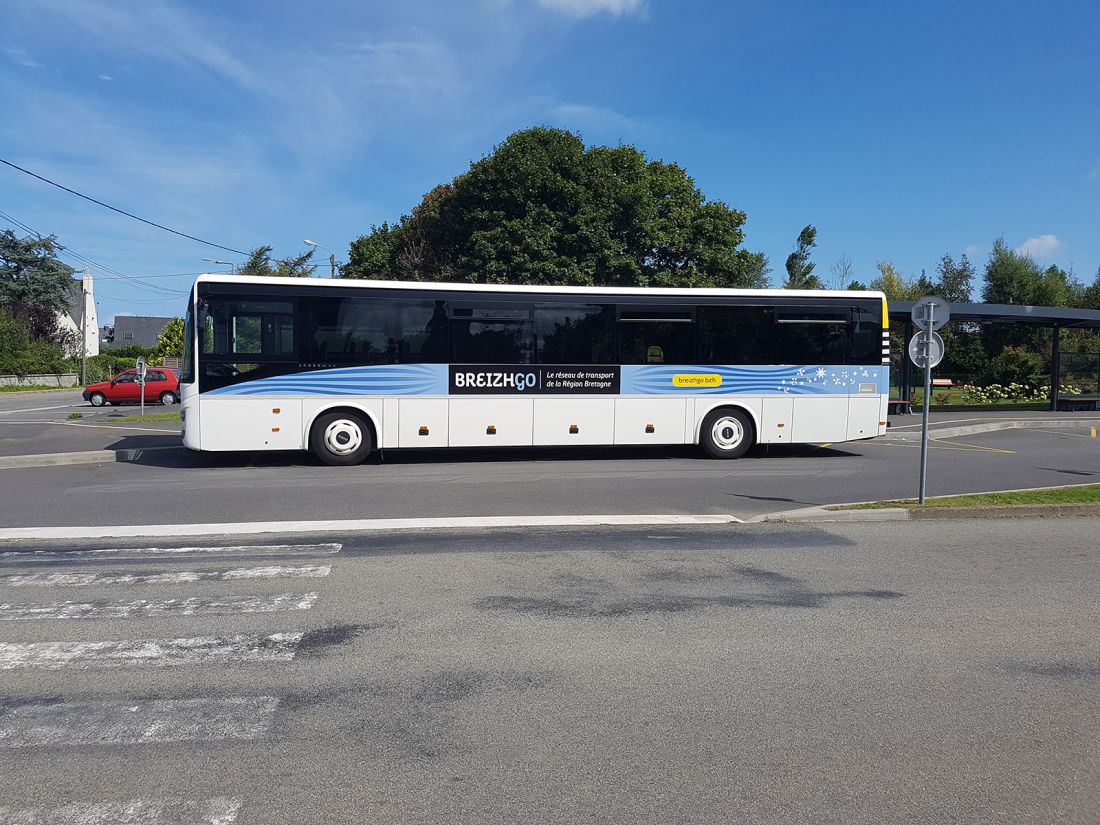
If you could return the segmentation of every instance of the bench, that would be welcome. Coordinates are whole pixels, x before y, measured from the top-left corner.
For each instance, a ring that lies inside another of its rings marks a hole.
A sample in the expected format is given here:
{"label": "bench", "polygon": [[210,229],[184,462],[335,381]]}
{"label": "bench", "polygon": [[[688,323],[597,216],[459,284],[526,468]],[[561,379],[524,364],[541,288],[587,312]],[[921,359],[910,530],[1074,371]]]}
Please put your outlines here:
{"label": "bench", "polygon": [[910,399],[890,399],[888,402],[888,414],[908,415],[912,413]]}
{"label": "bench", "polygon": [[949,388],[953,386],[953,381],[949,378],[935,378],[931,380],[932,387],[942,387]]}
{"label": "bench", "polygon": [[1083,395],[1060,395],[1057,402],[1057,411],[1065,411],[1069,412],[1084,411],[1095,411],[1100,410],[1100,394],[1087,394]]}

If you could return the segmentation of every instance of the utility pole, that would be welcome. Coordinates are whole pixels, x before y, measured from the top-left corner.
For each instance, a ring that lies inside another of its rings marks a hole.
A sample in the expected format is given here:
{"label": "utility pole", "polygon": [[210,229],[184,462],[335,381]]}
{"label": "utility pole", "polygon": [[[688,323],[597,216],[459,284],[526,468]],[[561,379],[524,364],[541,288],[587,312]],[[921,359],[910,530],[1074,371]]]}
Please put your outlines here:
{"label": "utility pole", "polygon": [[335,279],[336,275],[336,268],[335,255],[334,253],[330,255],[330,277]]}

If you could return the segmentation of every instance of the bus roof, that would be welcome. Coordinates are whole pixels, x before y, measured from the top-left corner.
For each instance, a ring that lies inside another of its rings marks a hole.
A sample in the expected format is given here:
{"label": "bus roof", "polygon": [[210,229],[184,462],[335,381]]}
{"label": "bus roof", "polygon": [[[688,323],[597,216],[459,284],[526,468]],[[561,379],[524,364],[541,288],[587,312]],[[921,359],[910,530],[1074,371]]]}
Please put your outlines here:
{"label": "bus roof", "polygon": [[240,276],[205,272],[196,278],[196,283],[211,283],[301,286],[321,288],[352,287],[382,289],[457,292],[483,292],[529,294],[545,294],[671,296],[737,297],[741,296],[774,297],[836,298],[879,298],[885,300],[885,294],[879,291],[762,289],[627,287],[554,286],[406,281],[389,281],[354,279],[287,278],[255,276]]}

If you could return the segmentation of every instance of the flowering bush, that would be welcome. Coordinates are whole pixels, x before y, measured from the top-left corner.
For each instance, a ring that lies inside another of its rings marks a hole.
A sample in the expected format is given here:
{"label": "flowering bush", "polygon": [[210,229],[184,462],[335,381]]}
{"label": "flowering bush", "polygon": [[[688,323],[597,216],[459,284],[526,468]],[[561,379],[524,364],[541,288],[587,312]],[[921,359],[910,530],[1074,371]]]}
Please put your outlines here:
{"label": "flowering bush", "polygon": [[[1029,384],[1012,382],[1006,385],[998,384],[990,384],[984,387],[964,384],[960,386],[962,403],[969,405],[991,404],[1003,401],[1011,401],[1024,403],[1049,401],[1049,387],[1045,385]],[[1071,385],[1062,385],[1059,393],[1072,395],[1080,393],[1080,389]]]}

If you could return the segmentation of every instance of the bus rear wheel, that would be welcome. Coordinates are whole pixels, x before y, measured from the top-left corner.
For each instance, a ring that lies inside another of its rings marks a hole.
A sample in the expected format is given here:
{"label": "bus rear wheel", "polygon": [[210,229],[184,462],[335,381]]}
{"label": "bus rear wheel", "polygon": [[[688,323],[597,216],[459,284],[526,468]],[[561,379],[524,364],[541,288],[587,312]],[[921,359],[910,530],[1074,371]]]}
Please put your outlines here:
{"label": "bus rear wheel", "polygon": [[361,463],[373,449],[373,436],[370,428],[362,416],[349,412],[339,411],[322,415],[314,422],[310,436],[310,449],[324,463],[337,466],[349,466]]}
{"label": "bus rear wheel", "polygon": [[705,452],[712,458],[733,459],[743,456],[751,447],[754,441],[754,433],[752,424],[745,412],[730,408],[712,410],[704,419],[701,427],[700,442]]}

